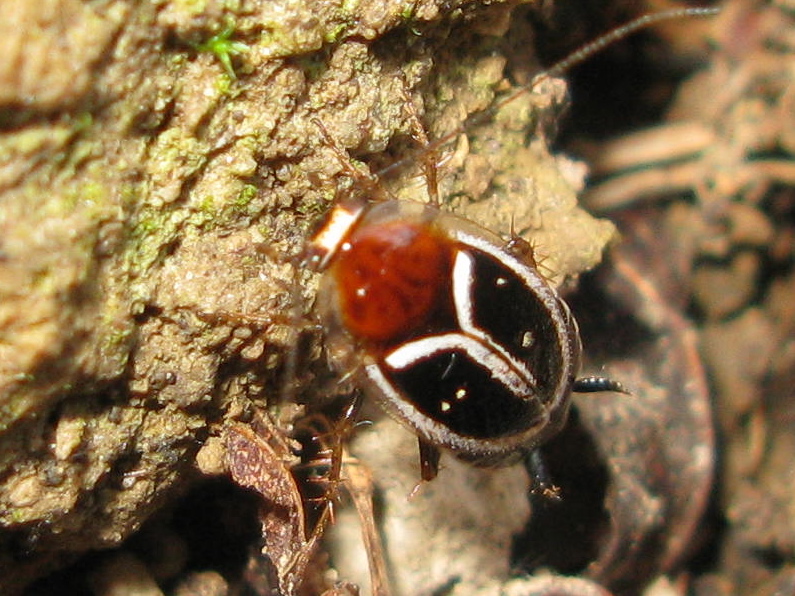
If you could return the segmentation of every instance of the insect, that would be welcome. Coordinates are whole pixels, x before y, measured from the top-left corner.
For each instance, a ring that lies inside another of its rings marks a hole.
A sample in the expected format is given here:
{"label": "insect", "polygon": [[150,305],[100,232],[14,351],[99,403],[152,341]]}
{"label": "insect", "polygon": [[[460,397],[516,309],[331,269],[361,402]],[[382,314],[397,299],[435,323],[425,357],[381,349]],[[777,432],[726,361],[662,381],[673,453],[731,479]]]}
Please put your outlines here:
{"label": "insect", "polygon": [[[539,471],[536,447],[556,434],[566,420],[573,392],[623,391],[621,384],[603,377],[578,377],[582,347],[577,324],[565,302],[544,276],[530,244],[514,235],[506,241],[478,225],[440,209],[435,186],[435,152],[472,123],[429,143],[420,125],[414,133],[421,143],[431,204],[397,200],[386,193],[377,176],[361,172],[318,122],[318,130],[354,182],[357,193],[345,195],[333,206],[301,255],[301,264],[321,273],[318,313],[326,333],[326,349],[337,370],[354,377],[360,390],[418,436],[422,480],[432,480],[438,472],[439,453],[444,449],[479,466],[506,464],[524,458]],[[264,423],[256,433],[235,425],[227,435],[228,466],[233,477],[241,485],[253,488],[269,503],[262,520],[267,556],[276,567],[275,583],[282,594],[295,594],[304,580],[309,561],[332,516],[334,500],[344,487],[359,510],[375,594],[389,594],[386,569],[379,545],[369,478],[346,459],[343,470],[344,444],[350,436],[357,407],[353,401],[339,419],[311,417],[292,434],[302,445],[296,453],[286,441],[276,441],[281,432]],[[617,39],[660,19],[714,13],[696,9],[648,15],[606,35],[557,64],[541,77],[555,76]],[[498,107],[527,92],[525,88],[497,103]],[[535,483],[545,485],[540,471]]]}
{"label": "insect", "polygon": [[[422,479],[431,481],[437,474],[441,449],[477,465],[499,465],[517,461],[557,433],[566,421],[573,392],[626,391],[620,383],[604,377],[578,378],[582,347],[578,326],[565,302],[540,271],[530,244],[516,236],[507,241],[472,222],[442,210],[435,199],[429,204],[401,201],[385,194],[374,175],[359,172],[318,121],[317,126],[349,174],[358,180],[363,192],[340,199],[308,244],[303,263],[322,274],[318,300],[320,318],[326,331],[327,349],[334,368],[353,374],[362,391],[418,436]],[[665,19],[714,14],[714,9],[685,9],[647,15],[611,32],[575,52],[541,75],[546,78],[562,73],[610,43],[652,23]],[[428,144],[421,131],[414,135],[425,143],[425,159],[461,130]],[[436,196],[432,162],[426,169],[430,197]],[[524,88],[498,103],[503,105],[528,91]]]}

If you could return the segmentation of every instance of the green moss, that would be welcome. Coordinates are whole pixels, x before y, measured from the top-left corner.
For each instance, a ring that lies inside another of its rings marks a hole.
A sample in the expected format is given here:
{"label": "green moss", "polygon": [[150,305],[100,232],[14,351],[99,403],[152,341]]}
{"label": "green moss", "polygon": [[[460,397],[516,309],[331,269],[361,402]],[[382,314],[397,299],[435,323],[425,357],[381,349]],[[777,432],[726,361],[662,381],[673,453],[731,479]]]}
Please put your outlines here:
{"label": "green moss", "polygon": [[320,199],[301,202],[296,208],[297,212],[306,217],[315,217],[325,213],[328,209],[328,205],[333,201],[333,194],[325,199]]}
{"label": "green moss", "polygon": [[195,227],[204,229],[220,227],[232,223],[237,222],[242,218],[252,217],[251,202],[257,197],[258,189],[254,184],[243,184],[234,196],[227,200],[213,195],[204,196],[196,203],[194,212],[189,219],[189,223]]}
{"label": "green moss", "polygon": [[212,195],[207,195],[202,197],[196,205],[196,211],[202,215],[206,215],[210,217],[214,217],[218,212],[216,205],[215,197]]}
{"label": "green moss", "polygon": [[326,43],[335,44],[337,43],[345,37],[347,32],[350,28],[351,23],[345,20],[337,24],[329,30],[325,32],[323,38]]}
{"label": "green moss", "polygon": [[225,76],[220,77],[215,81],[214,86],[216,91],[220,95],[232,95],[232,84],[234,79],[229,77],[228,75],[223,75]]}
{"label": "green moss", "polygon": [[257,196],[258,190],[256,186],[252,184],[244,184],[243,188],[239,192],[237,197],[235,201],[235,204],[242,208],[243,207],[247,207],[252,200]]}
{"label": "green moss", "polygon": [[118,362],[117,367],[121,373],[126,363],[129,354],[126,349],[130,346],[131,339],[133,334],[133,329],[131,325],[122,325],[117,318],[118,313],[112,313],[102,317],[105,319],[102,325],[103,329],[109,329],[110,331],[104,334],[102,340],[102,351],[107,356],[114,355]]}
{"label": "green moss", "polygon": [[232,58],[246,54],[250,51],[250,47],[246,44],[232,39],[236,30],[235,24],[229,20],[220,32],[214,35],[205,41],[194,45],[195,49],[200,52],[208,52],[213,54],[221,63],[227,75],[231,81],[237,80],[237,76],[232,64]]}
{"label": "green moss", "polygon": [[185,217],[179,212],[171,212],[161,208],[145,207],[134,216],[130,234],[130,241],[127,246],[126,260],[128,270],[134,278],[144,279],[149,269],[162,258],[165,249],[171,240],[177,237],[178,229]]}
{"label": "green moss", "polygon": [[256,186],[249,184],[244,184],[235,197],[224,206],[221,218],[224,221],[233,221],[244,217],[248,217],[252,215],[250,212],[251,201],[256,198],[258,192]]}

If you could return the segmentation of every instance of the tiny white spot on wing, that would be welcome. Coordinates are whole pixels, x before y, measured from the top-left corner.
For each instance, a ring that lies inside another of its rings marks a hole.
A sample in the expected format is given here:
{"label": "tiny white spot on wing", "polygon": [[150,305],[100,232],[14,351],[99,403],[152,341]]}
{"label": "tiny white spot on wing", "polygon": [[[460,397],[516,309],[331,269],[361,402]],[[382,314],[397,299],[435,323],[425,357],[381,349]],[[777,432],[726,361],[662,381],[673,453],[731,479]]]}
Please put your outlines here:
{"label": "tiny white spot on wing", "polygon": [[526,348],[530,347],[535,341],[533,331],[526,331],[522,334],[521,341],[521,347]]}

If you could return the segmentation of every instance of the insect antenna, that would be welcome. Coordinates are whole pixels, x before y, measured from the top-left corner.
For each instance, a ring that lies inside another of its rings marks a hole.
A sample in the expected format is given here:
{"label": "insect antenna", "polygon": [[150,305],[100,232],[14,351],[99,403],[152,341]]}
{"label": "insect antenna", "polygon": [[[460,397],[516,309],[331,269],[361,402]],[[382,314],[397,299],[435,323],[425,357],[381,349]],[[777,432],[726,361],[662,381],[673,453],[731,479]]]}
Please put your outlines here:
{"label": "insect antenna", "polygon": [[[486,122],[501,109],[525,94],[533,91],[541,82],[560,76],[574,67],[582,63],[608,46],[627,37],[640,30],[668,20],[714,16],[720,12],[720,7],[692,7],[664,11],[643,15],[600,36],[571,53],[534,77],[532,81],[493,103],[488,109],[470,116],[459,126],[452,131],[426,144],[421,151],[420,156],[436,153],[443,146],[459,135],[479,124]],[[380,178],[418,160],[417,155],[412,155],[395,162],[376,173],[375,177]]]}

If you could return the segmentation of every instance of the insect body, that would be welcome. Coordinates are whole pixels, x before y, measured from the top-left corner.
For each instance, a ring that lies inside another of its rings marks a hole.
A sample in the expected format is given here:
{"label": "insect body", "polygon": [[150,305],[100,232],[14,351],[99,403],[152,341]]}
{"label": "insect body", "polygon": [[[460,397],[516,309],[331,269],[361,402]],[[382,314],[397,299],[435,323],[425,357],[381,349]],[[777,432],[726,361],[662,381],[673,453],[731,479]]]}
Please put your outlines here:
{"label": "insect body", "polygon": [[[379,197],[373,204],[360,197],[339,201],[307,246],[307,263],[323,274],[318,299],[319,313],[327,332],[327,349],[333,363],[342,371],[354,371],[362,389],[396,419],[414,431],[419,439],[424,480],[436,476],[439,449],[451,450],[458,457],[483,466],[513,462],[557,433],[566,420],[573,391],[625,391],[619,383],[600,377],[577,378],[582,350],[578,327],[567,305],[539,271],[530,245],[518,238],[508,242],[475,224],[430,205]],[[613,40],[660,19],[712,13],[707,9],[687,9],[643,17],[593,43],[548,70],[546,76],[563,71]],[[365,177],[366,186],[380,194],[376,179]],[[426,150],[428,155],[450,136],[432,143]],[[326,138],[343,162],[345,154]],[[518,93],[497,104],[504,105]]]}
{"label": "insect body", "polygon": [[[484,466],[510,462],[555,434],[566,420],[572,390],[576,390],[581,348],[577,325],[564,301],[538,271],[529,246],[517,238],[509,243],[475,224],[432,206],[404,201],[391,200],[371,206],[351,201],[339,204],[309,246],[315,262],[324,272],[318,301],[328,332],[327,346],[332,359],[340,367],[356,370],[363,390],[393,416],[416,433],[429,460],[436,448],[446,448],[462,458]],[[590,380],[589,390],[621,390],[620,385],[606,379]],[[423,462],[424,478],[435,476],[435,462]]]}

